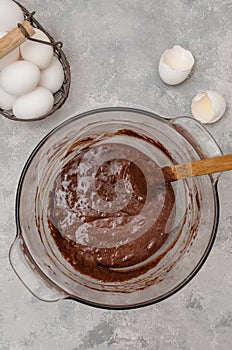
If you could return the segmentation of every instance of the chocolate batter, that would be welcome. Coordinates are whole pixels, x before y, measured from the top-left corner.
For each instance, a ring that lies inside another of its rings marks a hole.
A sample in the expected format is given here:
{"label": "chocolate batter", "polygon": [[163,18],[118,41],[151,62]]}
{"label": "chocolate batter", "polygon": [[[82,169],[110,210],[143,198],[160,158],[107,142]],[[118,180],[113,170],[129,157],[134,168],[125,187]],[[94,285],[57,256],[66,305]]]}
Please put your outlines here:
{"label": "chocolate batter", "polygon": [[[48,220],[52,235],[60,251],[66,260],[76,269],[82,273],[103,281],[117,281],[128,280],[145,272],[154,265],[154,261],[140,264],[159,250],[166,241],[171,230],[175,212],[175,197],[171,184],[165,182],[156,162],[143,152],[128,145],[117,143],[100,143],[85,148],[78,154],[65,163],[61,172],[56,178],[53,190],[50,194],[50,200],[48,212]],[[161,259],[160,255],[155,262]]]}

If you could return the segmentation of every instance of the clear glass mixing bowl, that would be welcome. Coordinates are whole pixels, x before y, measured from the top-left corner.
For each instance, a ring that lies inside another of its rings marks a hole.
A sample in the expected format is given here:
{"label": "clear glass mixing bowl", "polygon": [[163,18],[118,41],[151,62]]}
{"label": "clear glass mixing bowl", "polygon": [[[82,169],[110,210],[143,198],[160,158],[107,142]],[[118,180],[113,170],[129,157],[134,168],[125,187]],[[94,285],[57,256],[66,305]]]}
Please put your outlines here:
{"label": "clear glass mixing bowl", "polygon": [[[19,182],[16,201],[16,214],[17,236],[9,251],[11,265],[22,282],[35,296],[44,301],[57,301],[62,299],[71,298],[90,305],[106,308],[122,309],[143,306],[160,301],[172,295],[189,282],[201,267],[206,259],[211,249],[217,229],[219,206],[216,186],[219,174],[212,176],[207,175],[185,180],[180,180],[172,184],[176,199],[175,214],[175,220],[167,240],[161,248],[150,260],[157,259],[157,264],[141,275],[125,281],[103,282],[80,272],[72,267],[63,257],[53,239],[48,225],[47,214],[50,193],[57,175],[62,168],[68,155],[79,152],[83,149],[83,144],[93,139],[95,143],[112,141],[127,145],[129,144],[149,155],[153,154],[157,163],[161,166],[176,163],[183,163],[200,159],[204,157],[211,157],[221,155],[220,149],[210,134],[196,121],[191,118],[183,117],[172,119],[166,119],[149,112],[132,108],[115,107],[94,110],[75,116],[54,129],[39,143],[27,161]],[[114,138],[116,132],[123,129],[131,130],[159,143],[159,150],[146,141],[124,136]]]}

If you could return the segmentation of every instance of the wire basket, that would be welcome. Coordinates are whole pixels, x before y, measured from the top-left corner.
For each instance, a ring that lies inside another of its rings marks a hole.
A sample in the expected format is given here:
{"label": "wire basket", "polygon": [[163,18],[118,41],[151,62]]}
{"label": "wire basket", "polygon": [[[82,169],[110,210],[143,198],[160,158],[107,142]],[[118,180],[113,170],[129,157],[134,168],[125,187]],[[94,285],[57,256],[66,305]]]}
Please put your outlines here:
{"label": "wire basket", "polygon": [[[57,43],[54,39],[34,17],[35,12],[30,12],[23,6],[17,1],[13,0],[22,10],[24,14],[25,19],[27,19],[33,27],[39,29],[46,34],[50,41],[51,42],[45,42],[31,38],[27,34],[23,29],[23,27],[21,28],[24,34],[28,39],[28,40],[37,41],[44,44],[53,46],[54,55],[55,55],[62,65],[64,73],[64,80],[62,85],[60,89],[54,94],[53,93],[54,98],[54,102],[53,107],[48,113],[36,118],[26,119],[16,118],[11,110],[5,110],[0,108],[0,115],[12,120],[17,121],[36,121],[41,120],[51,115],[63,105],[68,97],[70,86],[71,81],[71,77],[70,66],[66,57],[62,49],[63,44],[59,40]],[[18,26],[20,27],[20,23]]]}

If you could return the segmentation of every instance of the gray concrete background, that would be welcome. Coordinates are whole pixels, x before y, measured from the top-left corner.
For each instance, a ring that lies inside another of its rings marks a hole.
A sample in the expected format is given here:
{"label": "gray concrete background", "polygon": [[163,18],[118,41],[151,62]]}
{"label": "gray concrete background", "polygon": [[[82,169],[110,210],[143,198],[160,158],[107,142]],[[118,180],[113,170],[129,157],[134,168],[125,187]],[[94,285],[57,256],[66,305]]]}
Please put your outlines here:
{"label": "gray concrete background", "polygon": [[[64,48],[72,68],[72,86],[69,99],[62,109],[45,121],[25,124],[12,122],[1,117],[0,138],[0,215],[1,219],[0,234],[0,350],[89,350],[141,349],[150,350],[231,350],[232,335],[232,172],[224,174],[220,179],[219,188],[221,204],[221,213],[217,239],[207,262],[195,278],[183,290],[160,304],[136,310],[120,312],[94,309],[71,301],[49,304],[38,301],[21,284],[13,272],[8,261],[8,250],[15,236],[14,203],[17,183],[23,166],[30,153],[41,138],[56,125],[82,110],[110,104],[137,105],[149,108],[167,117],[190,114],[190,101],[199,89],[214,89],[223,94],[227,101],[228,109],[223,119],[208,128],[225,152],[232,152],[232,125],[231,118],[232,94],[232,2],[228,0],[162,0],[55,0],[26,0],[22,3],[31,10],[37,10],[37,17],[55,38],[64,42]],[[192,76],[180,86],[172,87],[165,86],[158,77],[157,66],[161,52],[175,44],[180,44],[194,53],[196,64]]]}

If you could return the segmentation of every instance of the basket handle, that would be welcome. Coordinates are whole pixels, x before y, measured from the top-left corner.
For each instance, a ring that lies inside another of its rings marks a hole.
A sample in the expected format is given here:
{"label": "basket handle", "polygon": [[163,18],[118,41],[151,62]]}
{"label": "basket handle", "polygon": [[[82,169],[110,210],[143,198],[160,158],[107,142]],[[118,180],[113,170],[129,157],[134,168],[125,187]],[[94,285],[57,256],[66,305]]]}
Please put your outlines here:
{"label": "basket handle", "polygon": [[10,32],[0,39],[0,59],[1,59],[16,48],[18,47],[27,40],[27,37],[31,37],[35,34],[35,30],[29,22],[29,21],[25,20],[15,28],[10,31]]}

